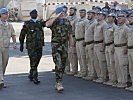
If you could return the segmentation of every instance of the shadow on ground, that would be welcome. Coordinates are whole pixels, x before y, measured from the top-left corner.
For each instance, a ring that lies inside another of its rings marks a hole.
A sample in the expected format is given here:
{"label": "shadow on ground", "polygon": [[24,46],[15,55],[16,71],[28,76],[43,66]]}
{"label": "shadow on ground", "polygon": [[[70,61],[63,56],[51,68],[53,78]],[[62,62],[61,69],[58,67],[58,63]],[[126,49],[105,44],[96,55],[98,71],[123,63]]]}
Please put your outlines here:
{"label": "shadow on ground", "polygon": [[57,93],[57,92],[54,88],[55,78],[54,73],[50,72],[40,72],[39,75],[39,79],[41,80],[41,84],[40,85],[36,85],[31,82],[27,79],[27,73],[22,74],[18,74],[6,75],[6,77],[5,79],[8,87],[4,89],[0,90],[0,100],[133,100],[133,92],[129,92],[123,89],[119,89],[113,88],[109,86],[104,85],[95,83],[90,81],[86,81],[79,78],[76,78],[72,76],[69,76],[65,75],[63,81],[65,89],[66,90],[62,93]]}

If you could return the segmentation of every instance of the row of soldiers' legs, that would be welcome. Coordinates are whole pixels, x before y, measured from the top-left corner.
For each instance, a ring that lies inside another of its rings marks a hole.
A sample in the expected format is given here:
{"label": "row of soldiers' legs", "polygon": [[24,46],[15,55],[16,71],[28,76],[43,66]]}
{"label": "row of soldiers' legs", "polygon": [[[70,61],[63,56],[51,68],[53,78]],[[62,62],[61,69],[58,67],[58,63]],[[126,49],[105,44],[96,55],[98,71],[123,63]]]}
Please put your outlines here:
{"label": "row of soldiers' legs", "polygon": [[[132,62],[133,58],[131,55],[132,52],[129,52],[128,55],[123,53],[123,49],[121,48],[115,48],[115,53],[113,54],[111,50],[113,45],[108,46],[105,48],[105,52],[100,51],[102,44],[89,45],[85,45],[87,46],[82,48],[81,47],[82,42],[78,42],[77,44],[76,42],[77,49],[76,47],[78,58],[78,59],[80,66],[80,72],[76,75],[74,76],[82,77],[83,79],[92,80],[97,82],[102,83],[109,85],[111,85],[115,87],[119,87],[122,88],[127,87],[128,75],[128,59],[129,61],[129,71],[131,78],[131,80],[133,80],[133,76],[131,72],[132,72],[133,68],[132,65],[131,67],[133,60]],[[73,71],[72,66],[68,69]],[[83,50],[85,50],[85,56]],[[78,71],[77,69],[74,71]],[[81,48],[82,50],[82,51],[80,50]],[[71,59],[69,58],[68,58],[69,60]],[[85,57],[87,58],[84,58]]]}

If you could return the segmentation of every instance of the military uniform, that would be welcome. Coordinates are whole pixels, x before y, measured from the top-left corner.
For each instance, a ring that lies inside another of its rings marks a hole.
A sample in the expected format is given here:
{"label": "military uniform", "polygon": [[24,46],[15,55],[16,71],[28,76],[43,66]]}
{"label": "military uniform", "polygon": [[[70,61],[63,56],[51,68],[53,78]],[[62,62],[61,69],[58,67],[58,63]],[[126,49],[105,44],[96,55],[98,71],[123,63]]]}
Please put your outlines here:
{"label": "military uniform", "polygon": [[15,36],[15,33],[13,27],[10,23],[6,22],[5,21],[5,25],[0,19],[0,83],[3,82],[4,78],[3,79],[4,75],[5,72],[6,68],[6,67],[8,63],[9,55],[9,50],[10,38],[13,36]]}
{"label": "military uniform", "polygon": [[115,27],[114,34],[114,38],[115,52],[114,56],[115,60],[115,64],[116,70],[117,80],[118,82],[116,86],[122,88],[126,87],[127,86],[126,82],[127,84],[127,70],[128,60],[128,56],[125,52],[125,51],[127,48],[127,34],[129,31],[128,27],[124,24],[123,25]]}
{"label": "military uniform", "polygon": [[108,24],[104,21],[106,20],[101,20],[100,22],[99,20],[95,26],[94,31],[94,43],[95,41],[94,48],[94,60],[95,58],[94,62],[94,66],[97,74],[98,79],[94,81],[101,83],[106,81],[107,75],[107,68],[106,64],[105,51],[103,50],[104,48],[104,32],[107,25]]}
{"label": "military uniform", "polygon": [[16,48],[16,39],[14,29],[12,25],[13,24],[11,24],[7,22],[8,16],[8,10],[5,8],[1,8],[0,11],[0,88],[1,90],[4,86],[4,88],[6,87],[4,83],[4,76],[7,64],[8,64],[9,54],[9,49],[10,39],[12,36],[13,44],[13,48]]}
{"label": "military uniform", "polygon": [[85,50],[85,46],[83,44],[85,43],[84,39],[85,35],[85,22],[83,21],[87,20],[86,17],[84,17],[79,19],[78,19],[77,23],[75,25],[75,31],[76,45],[76,49],[79,62],[80,66],[80,72],[76,75],[74,75],[78,77],[82,77],[86,76],[87,72],[86,57]]}
{"label": "military uniform", "polygon": [[85,20],[85,43],[86,47],[85,48],[86,54],[87,68],[87,77],[86,75],[85,79],[90,80],[91,80],[95,79],[96,75],[96,73],[94,67],[94,29],[96,22],[97,22],[95,18],[91,19],[93,20]]}
{"label": "military uniform", "polygon": [[70,43],[73,45],[71,47],[69,42],[68,45],[68,60],[70,63],[71,67],[69,66],[66,67],[66,71],[69,71],[71,68],[71,72],[67,74],[72,75],[73,75],[77,73],[78,71],[78,60],[76,50],[76,46],[75,33],[75,23],[76,23],[78,19],[76,15],[72,16],[68,16],[67,18],[70,22],[72,26],[72,33],[73,31],[72,37],[73,35],[72,40],[68,41],[70,42],[71,41],[74,43]]}
{"label": "military uniform", "polygon": [[105,30],[104,34],[105,48],[105,52],[107,64],[108,73],[109,79],[109,81],[105,84],[110,85],[116,84],[117,78],[116,77],[115,62],[114,58],[114,54],[112,50],[114,49],[114,28],[116,27],[115,23],[108,23],[107,28]]}
{"label": "military uniform", "polygon": [[34,22],[31,18],[31,20],[25,22],[20,34],[19,38],[20,42],[20,45],[23,46],[25,37],[26,37],[26,49],[27,49],[30,61],[30,68],[31,66],[29,78],[32,80],[32,79],[39,80],[37,79],[38,77],[38,73],[37,68],[39,63],[42,56],[42,51],[44,44],[44,36],[43,27],[45,27],[45,22],[38,21]]}
{"label": "military uniform", "polygon": [[70,20],[64,19],[66,18],[62,19],[57,18],[51,26],[49,27],[52,31],[52,35],[51,42],[52,52],[53,60],[55,64],[55,69],[56,81],[57,83],[62,82],[62,79],[63,75],[66,65],[66,61],[68,56],[67,52],[68,48],[68,37],[72,32],[72,27],[69,21]]}
{"label": "military uniform", "polygon": [[[128,43],[128,54],[129,68],[129,73],[131,78],[132,86],[128,87],[130,88],[125,88],[128,90],[133,91],[133,25],[130,25],[129,28],[130,29],[128,35],[127,33]],[[133,17],[133,16],[132,15],[132,17]]]}

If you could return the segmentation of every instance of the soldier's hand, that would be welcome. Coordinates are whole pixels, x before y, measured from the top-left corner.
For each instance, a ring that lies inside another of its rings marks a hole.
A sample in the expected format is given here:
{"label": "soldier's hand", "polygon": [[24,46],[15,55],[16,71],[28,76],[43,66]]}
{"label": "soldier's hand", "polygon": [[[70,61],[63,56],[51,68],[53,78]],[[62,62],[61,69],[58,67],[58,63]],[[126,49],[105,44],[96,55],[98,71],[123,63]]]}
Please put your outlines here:
{"label": "soldier's hand", "polygon": [[14,49],[16,49],[16,43],[14,43],[13,46]]}
{"label": "soldier's hand", "polygon": [[23,52],[23,48],[24,49],[22,45],[20,47],[20,51]]}
{"label": "soldier's hand", "polygon": [[116,49],[112,48],[111,53],[114,54],[115,50]]}
{"label": "soldier's hand", "polygon": [[100,52],[105,52],[105,48],[103,46],[100,50]]}
{"label": "soldier's hand", "polygon": [[128,53],[128,49],[126,47],[123,51],[124,54],[127,54]]}
{"label": "soldier's hand", "polygon": [[86,44],[84,41],[82,44],[85,48]]}

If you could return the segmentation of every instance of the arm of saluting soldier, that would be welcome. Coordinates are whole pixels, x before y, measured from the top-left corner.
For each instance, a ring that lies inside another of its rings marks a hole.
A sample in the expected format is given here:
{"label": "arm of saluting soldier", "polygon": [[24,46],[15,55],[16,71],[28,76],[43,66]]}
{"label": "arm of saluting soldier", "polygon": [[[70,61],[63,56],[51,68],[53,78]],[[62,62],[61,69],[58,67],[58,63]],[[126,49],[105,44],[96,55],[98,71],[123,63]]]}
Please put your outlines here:
{"label": "arm of saluting soldier", "polygon": [[48,27],[52,26],[55,20],[59,17],[61,13],[58,14],[54,17],[50,19],[47,21],[46,20],[46,25],[45,23],[46,27]]}

